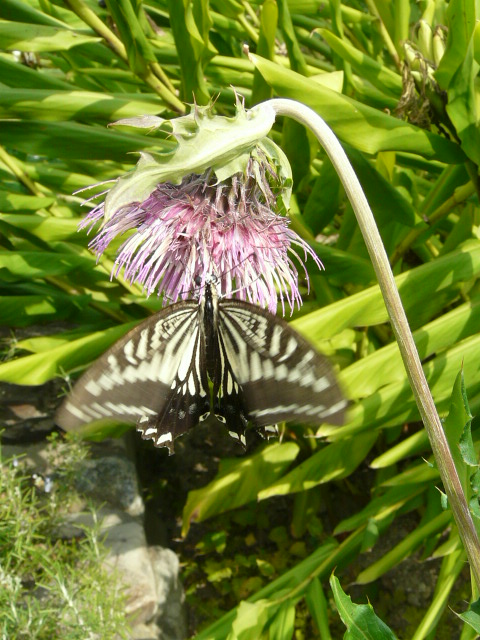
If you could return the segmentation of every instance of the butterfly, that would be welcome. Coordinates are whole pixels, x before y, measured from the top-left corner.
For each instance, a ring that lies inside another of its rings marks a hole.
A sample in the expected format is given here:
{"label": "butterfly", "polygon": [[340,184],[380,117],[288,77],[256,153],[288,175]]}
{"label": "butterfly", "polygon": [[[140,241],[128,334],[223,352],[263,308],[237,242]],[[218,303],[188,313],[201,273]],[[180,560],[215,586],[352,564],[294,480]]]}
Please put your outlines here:
{"label": "butterfly", "polygon": [[227,426],[229,434],[245,445],[245,429],[249,424],[267,436],[276,431],[276,422],[295,420],[316,424],[325,422],[336,425],[343,425],[347,403],[343,396],[329,362],[282,319],[253,304],[236,299],[219,299],[214,284],[206,283],[202,298],[184,301],[168,306],[141,323],[118,341],[83,374],[58,410],[55,421],[63,429],[72,430],[86,423],[106,418],[116,418],[123,422],[136,422],[143,439],[152,439],[155,446],[166,447],[173,453],[175,439],[212,415]]}

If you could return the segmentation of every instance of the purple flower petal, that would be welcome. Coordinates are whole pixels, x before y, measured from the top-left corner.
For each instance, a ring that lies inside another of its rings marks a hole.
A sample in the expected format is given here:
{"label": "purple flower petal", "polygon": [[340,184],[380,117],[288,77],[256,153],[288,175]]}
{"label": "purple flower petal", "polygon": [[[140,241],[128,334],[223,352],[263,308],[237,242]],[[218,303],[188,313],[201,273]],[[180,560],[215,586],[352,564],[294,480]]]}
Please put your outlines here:
{"label": "purple flower petal", "polygon": [[[116,276],[123,267],[127,281],[140,283],[149,296],[155,291],[163,295],[166,303],[188,298],[199,292],[208,280],[215,279],[219,295],[247,300],[275,312],[279,298],[285,315],[285,302],[292,310],[302,302],[298,282],[298,273],[291,255],[302,265],[308,283],[308,275],[303,262],[292,245],[303,251],[305,259],[310,255],[320,269],[324,267],[309,245],[289,228],[289,220],[275,213],[277,198],[269,183],[275,178],[270,165],[250,166],[259,161],[251,159],[246,175],[237,174],[225,182],[217,183],[211,172],[187,176],[179,185],[160,183],[144,202],[134,203],[115,212],[104,224],[89,245],[99,258],[114,239],[126,233],[131,233],[118,249],[112,274]],[[80,225],[80,229],[87,227],[89,232],[103,217],[103,203],[93,208]],[[260,176],[263,183],[259,186],[253,176]],[[278,182],[274,187],[280,192]]]}

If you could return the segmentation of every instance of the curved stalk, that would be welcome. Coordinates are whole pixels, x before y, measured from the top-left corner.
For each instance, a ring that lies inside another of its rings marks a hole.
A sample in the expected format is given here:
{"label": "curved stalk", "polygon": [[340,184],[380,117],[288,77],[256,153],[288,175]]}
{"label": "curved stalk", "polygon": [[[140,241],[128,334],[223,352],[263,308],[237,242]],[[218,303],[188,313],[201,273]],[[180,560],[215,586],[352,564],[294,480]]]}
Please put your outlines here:
{"label": "curved stalk", "polygon": [[308,107],[293,100],[285,99],[274,99],[264,103],[272,107],[277,115],[290,117],[308,127],[314,134],[325,149],[341,180],[354,211],[376,273],[392,326],[420,414],[426,429],[444,487],[467,554],[475,582],[480,588],[480,549],[479,540],[448,444],[421,363],[382,241],[370,208],[357,177],[344,151],[335,135],[321,117]]}

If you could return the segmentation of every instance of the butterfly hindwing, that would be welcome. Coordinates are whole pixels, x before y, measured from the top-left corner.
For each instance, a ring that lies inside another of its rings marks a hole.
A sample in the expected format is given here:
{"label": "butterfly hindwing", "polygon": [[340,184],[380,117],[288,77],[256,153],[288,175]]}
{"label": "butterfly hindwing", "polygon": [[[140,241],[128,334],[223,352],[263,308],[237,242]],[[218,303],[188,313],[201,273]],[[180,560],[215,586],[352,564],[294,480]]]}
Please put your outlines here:
{"label": "butterfly hindwing", "polygon": [[327,358],[317,353],[304,338],[295,331],[283,320],[256,306],[246,302],[226,300],[220,302],[219,333],[225,348],[225,356],[235,374],[235,380],[241,391],[242,407],[252,424],[257,427],[265,427],[281,421],[298,420],[313,423],[343,424],[346,404]]}
{"label": "butterfly hindwing", "polygon": [[238,383],[225,347],[222,333],[218,332],[218,361],[214,381],[213,398],[214,396],[214,412],[217,419],[226,424],[231,436],[237,439],[245,446],[246,442],[245,437],[245,430],[248,423],[248,419],[244,401],[243,391]]}

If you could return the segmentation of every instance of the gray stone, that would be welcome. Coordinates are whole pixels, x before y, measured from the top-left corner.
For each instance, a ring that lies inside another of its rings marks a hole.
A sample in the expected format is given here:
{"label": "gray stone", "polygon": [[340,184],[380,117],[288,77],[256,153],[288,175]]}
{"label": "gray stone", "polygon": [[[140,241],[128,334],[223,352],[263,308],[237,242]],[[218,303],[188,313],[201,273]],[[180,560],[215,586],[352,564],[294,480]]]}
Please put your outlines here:
{"label": "gray stone", "polygon": [[152,623],[147,625],[145,624],[138,624],[131,628],[130,635],[130,640],[159,640],[160,635],[160,631],[156,625],[157,624]]}
{"label": "gray stone", "polygon": [[113,506],[121,509],[130,515],[135,516],[143,515],[144,505],[139,493],[136,472],[133,462],[123,457],[106,455],[100,458],[83,460],[80,464],[75,482],[76,490],[89,496],[100,502],[107,502]]}
{"label": "gray stone", "polygon": [[179,577],[180,570],[178,557],[172,550],[153,545],[149,550],[152,565],[156,581],[158,609],[156,623],[160,631],[159,640],[184,640],[187,636],[187,627],[184,590]]}
{"label": "gray stone", "polygon": [[[183,588],[179,578],[179,562],[175,553],[168,548],[147,546],[143,521],[144,505],[139,491],[135,465],[129,460],[124,441],[114,440],[91,445],[91,453],[95,457],[80,461],[76,481],[76,489],[87,498],[69,506],[72,510],[56,534],[63,538],[78,538],[84,536],[85,528],[99,527],[101,536],[108,553],[105,563],[106,568],[116,571],[125,588],[127,598],[126,613],[132,626],[131,640],[184,640],[187,636],[187,627]],[[53,478],[53,488],[58,480],[56,464],[62,465],[61,448],[68,445],[61,444],[55,459],[48,453],[50,444],[44,442],[25,446],[5,445],[2,449],[2,458],[20,458],[31,475],[44,474],[46,478]],[[89,497],[97,505],[95,518],[86,508]]]}
{"label": "gray stone", "polygon": [[158,611],[158,600],[155,577],[146,543],[143,526],[137,521],[125,515],[120,522],[114,518],[101,527],[106,533],[104,543],[109,549],[109,554],[106,560],[106,566],[113,568],[119,572],[122,581],[125,585],[127,597],[126,614],[133,624],[149,623]]}

